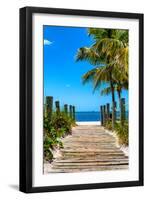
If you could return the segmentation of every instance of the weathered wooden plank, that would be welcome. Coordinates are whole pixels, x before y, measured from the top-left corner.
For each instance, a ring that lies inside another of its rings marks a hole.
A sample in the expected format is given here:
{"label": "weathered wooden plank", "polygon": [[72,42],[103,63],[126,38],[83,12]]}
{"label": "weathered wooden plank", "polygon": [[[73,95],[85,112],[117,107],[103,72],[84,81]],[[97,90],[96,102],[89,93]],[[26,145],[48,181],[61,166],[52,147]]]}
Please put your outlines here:
{"label": "weathered wooden plank", "polygon": [[84,154],[91,153],[109,153],[107,154],[112,153],[117,153],[115,154],[119,153],[122,153],[123,155],[122,151],[117,149],[113,150],[109,149],[110,150],[103,149],[99,150],[99,149],[94,150],[88,149],[88,151],[84,150],[80,150],[76,149],[77,150],[61,150],[61,153],[74,153],[72,154],[76,153],[80,153],[78,154],[82,153],[86,153]]}
{"label": "weathered wooden plank", "polygon": [[51,169],[46,171],[54,172],[58,172],[62,173],[69,172],[92,171],[116,170],[128,169],[128,157],[124,155],[124,153],[116,145],[116,139],[111,135],[105,132],[105,131],[101,126],[97,126],[93,125],[83,126],[82,125],[73,128],[72,135],[68,136],[67,137],[62,139],[63,144],[64,148],[60,150],[60,153],[54,161],[53,161]]}
{"label": "weathered wooden plank", "polygon": [[92,168],[91,169],[87,168],[79,169],[75,168],[69,169],[65,168],[67,169],[52,168],[54,169],[48,172],[55,173],[68,173],[81,172],[96,171],[107,171],[120,170],[124,170],[128,169],[128,165],[124,165],[120,166],[108,166],[102,167],[104,166],[100,167],[101,166]]}
{"label": "weathered wooden plank", "polygon": [[92,160],[97,159],[101,159],[99,158],[104,159],[113,159],[111,158],[116,159],[124,158],[124,155],[117,155],[117,158],[116,155],[105,155],[107,154],[101,155],[96,155],[92,154],[94,155],[86,155],[88,156],[82,155],[78,155],[80,156],[74,155],[63,155],[61,159],[63,160],[70,159],[78,160],[83,159],[85,160],[90,159],[94,159]]}
{"label": "weathered wooden plank", "polygon": [[65,169],[63,170],[68,169],[78,169],[76,170],[80,169],[78,170],[85,169],[90,169],[88,171],[94,170],[98,171],[97,170],[116,169],[116,168],[121,169],[121,167],[124,168],[123,166],[127,166],[127,164],[122,165],[118,164],[120,165],[108,165],[94,166],[81,166],[83,165],[79,166],[74,165],[76,166],[53,166],[53,169]]}
{"label": "weathered wooden plank", "polygon": [[107,166],[111,165],[109,166],[120,165],[126,165],[129,163],[126,161],[115,161],[111,162],[93,162],[89,163],[91,162],[86,163],[88,162],[82,163],[83,162],[79,163],[60,163],[54,162],[53,165],[57,167],[72,167],[70,168],[77,166],[77,168],[81,168],[89,166],[89,167],[94,166]]}
{"label": "weathered wooden plank", "polygon": [[128,159],[124,158],[115,158],[117,157],[109,159],[108,158],[106,159],[107,158],[95,159],[96,160],[92,159],[78,159],[80,160],[76,159],[60,160],[61,159],[58,160],[57,158],[55,162],[58,163],[91,163],[95,162],[93,163],[97,162],[95,163],[100,162],[108,162],[113,161],[111,162],[115,161],[119,162],[123,161],[128,162]]}

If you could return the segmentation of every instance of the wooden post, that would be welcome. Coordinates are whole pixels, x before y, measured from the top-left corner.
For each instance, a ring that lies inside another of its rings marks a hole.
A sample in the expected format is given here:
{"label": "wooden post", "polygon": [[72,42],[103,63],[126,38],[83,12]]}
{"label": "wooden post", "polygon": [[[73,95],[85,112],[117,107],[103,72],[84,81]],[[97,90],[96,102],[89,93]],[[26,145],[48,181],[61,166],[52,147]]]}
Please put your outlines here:
{"label": "wooden post", "polygon": [[126,114],[125,111],[126,113],[125,108],[125,98],[122,98],[121,101],[121,109],[120,113],[121,115],[120,117],[121,121],[122,126],[123,125],[126,118]]}
{"label": "wooden post", "polygon": [[103,120],[103,127],[105,124],[105,117],[104,110],[104,106],[102,106],[102,110]]}
{"label": "wooden post", "polygon": [[107,120],[110,120],[110,104],[108,102],[106,105],[107,118]]}
{"label": "wooden post", "polygon": [[59,113],[60,113],[60,102],[59,101],[55,101],[56,112]]}
{"label": "wooden post", "polygon": [[69,115],[72,119],[72,105],[70,105],[69,108]]}
{"label": "wooden post", "polygon": [[64,106],[64,111],[67,116],[68,114],[68,105],[66,103]]}
{"label": "wooden post", "polygon": [[114,117],[116,118],[114,118],[116,122],[117,118],[117,102],[115,100],[115,113]]}
{"label": "wooden post", "polygon": [[49,120],[50,122],[51,119],[53,107],[53,97],[51,96],[47,96],[46,99],[46,106],[45,113],[46,111],[46,116]]}
{"label": "wooden post", "polygon": [[104,123],[103,123],[105,127],[106,121],[106,106],[104,104],[103,109],[103,111]]}
{"label": "wooden post", "polygon": [[72,111],[74,121],[75,119],[75,106],[72,106]]}
{"label": "wooden post", "polygon": [[103,125],[103,106],[100,106],[100,110],[101,120],[101,125]]}

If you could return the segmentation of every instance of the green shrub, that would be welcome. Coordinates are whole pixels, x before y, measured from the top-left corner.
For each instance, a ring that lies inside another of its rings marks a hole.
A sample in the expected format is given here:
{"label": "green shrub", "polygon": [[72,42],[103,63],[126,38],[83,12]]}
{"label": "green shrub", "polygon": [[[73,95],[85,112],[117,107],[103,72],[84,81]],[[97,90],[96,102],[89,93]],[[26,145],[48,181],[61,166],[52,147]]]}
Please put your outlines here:
{"label": "green shrub", "polygon": [[125,122],[123,126],[119,123],[116,123],[115,126],[115,130],[117,134],[119,139],[119,143],[122,144],[126,145],[126,147],[129,143],[128,127],[128,122]]}
{"label": "green shrub", "polygon": [[53,127],[49,133],[46,132],[44,138],[44,159],[49,161],[51,162],[53,158],[53,155],[52,150],[56,149],[57,148],[62,148],[63,146],[62,142],[60,138],[61,137],[57,137],[62,133],[60,132],[61,133],[56,132],[54,128]]}
{"label": "green shrub", "polygon": [[44,117],[44,123],[43,121],[44,131],[45,129],[44,133],[46,133],[47,130],[49,132],[51,128],[50,122],[49,121],[47,117]]}
{"label": "green shrub", "polygon": [[112,122],[113,121],[110,120],[106,121],[105,125],[104,125],[108,130],[112,130]]}
{"label": "green shrub", "polygon": [[47,118],[44,117],[44,159],[50,161],[50,163],[53,159],[53,155],[52,150],[56,149],[57,148],[63,148],[63,145],[61,139],[63,137],[66,135],[71,133],[72,125],[76,125],[75,124],[74,120],[69,117],[68,115],[63,112],[57,112],[59,113],[54,112],[52,115],[50,122]]}
{"label": "green shrub", "polygon": [[[121,144],[123,144],[127,146],[129,142],[128,139],[129,141],[128,130],[128,124],[127,120],[125,123],[124,121],[123,127],[120,122],[116,121],[118,122],[115,122],[114,130],[116,133],[118,137],[120,145]],[[112,121],[110,120],[106,122],[104,126],[106,128],[109,130],[113,131],[112,125]]]}
{"label": "green shrub", "polygon": [[73,120],[67,115],[63,112],[58,113],[54,112],[56,113],[53,113],[50,124],[51,127],[54,127],[56,131],[63,129],[65,133],[65,134],[69,134],[71,131],[72,126],[73,122]]}
{"label": "green shrub", "polygon": [[53,140],[49,137],[46,135],[45,134],[43,147],[44,153],[44,159],[50,161],[53,159],[53,155],[51,150],[53,146],[52,143],[53,145]]}

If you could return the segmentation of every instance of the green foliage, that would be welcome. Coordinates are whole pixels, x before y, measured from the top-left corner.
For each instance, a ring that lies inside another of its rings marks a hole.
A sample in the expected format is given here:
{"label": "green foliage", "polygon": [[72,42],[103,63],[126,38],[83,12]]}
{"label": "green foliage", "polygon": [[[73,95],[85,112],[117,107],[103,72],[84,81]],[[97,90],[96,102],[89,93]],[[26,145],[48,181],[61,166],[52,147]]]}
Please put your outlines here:
{"label": "green foliage", "polygon": [[44,141],[43,149],[44,151],[44,159],[47,160],[51,161],[53,159],[53,155],[51,150],[53,146],[52,147],[53,142],[52,138],[51,138],[46,135],[45,134]]}
{"label": "green foliage", "polygon": [[[122,89],[128,89],[128,63],[129,47],[128,40],[129,36],[127,30],[115,29],[88,28],[88,35],[91,36],[94,41],[92,46],[87,46],[79,48],[76,55],[76,61],[87,61],[94,66],[94,68],[85,73],[82,77],[83,83],[87,83],[92,82],[93,84],[93,93],[97,90],[101,89],[101,85],[105,83],[105,88],[101,91],[101,95],[106,95],[111,94],[112,98],[112,122],[108,122],[104,125],[110,130],[114,129],[115,121],[115,91],[117,91],[120,100],[121,94]],[[127,128],[121,127],[116,127],[118,133],[122,139],[123,143],[127,143],[127,141],[123,139],[121,132],[124,132],[125,136],[123,137],[127,138],[126,133],[127,135]]]}
{"label": "green foliage", "polygon": [[89,64],[95,65],[104,64],[105,62],[105,61],[102,56],[100,57],[98,53],[95,53],[97,52],[93,49],[89,47],[82,47],[78,49],[75,59],[77,60],[75,61],[81,61],[85,60],[89,62],[91,63]]}
{"label": "green foliage", "polygon": [[[114,127],[114,131],[115,131],[118,137],[119,141],[119,143],[124,145],[128,146],[129,142],[128,129],[128,122],[126,121],[123,125],[123,127],[120,122],[116,122]],[[111,130],[109,131],[113,131],[112,125],[112,121],[110,120],[108,120],[104,125],[106,129]]]}
{"label": "green foliage", "polygon": [[[88,83],[86,82],[92,81],[93,83],[94,90],[100,87],[101,83],[108,83],[113,82],[114,86],[119,84],[119,87],[121,83],[121,88],[129,89],[128,88],[128,31],[126,30],[109,29],[89,28],[88,31],[88,35],[93,37],[92,38],[94,39],[94,43],[92,46],[88,47],[82,47],[78,49],[76,56],[76,61],[85,61],[85,60],[89,62],[96,67],[94,67],[94,68],[83,75],[82,80],[83,78],[83,83]],[[108,91],[111,92],[113,91]]]}
{"label": "green foliage", "polygon": [[51,117],[51,119],[49,122],[48,118],[44,117],[44,159],[51,162],[53,159],[53,150],[57,149],[58,148],[63,148],[63,145],[61,139],[62,137],[66,137],[64,136],[71,133],[72,124],[73,125],[75,124],[74,120],[69,117],[66,113],[62,112],[54,112]]}
{"label": "green foliage", "polygon": [[109,120],[107,121],[106,121],[104,125],[108,130],[112,130],[112,122],[113,121]]}
{"label": "green foliage", "polygon": [[123,125],[123,127],[120,123],[116,123],[115,126],[115,130],[119,138],[119,143],[122,144],[126,145],[126,147],[129,143],[128,127],[128,122],[125,122]]}
{"label": "green foliage", "polygon": [[71,132],[72,121],[70,117],[63,112],[58,113],[54,112],[56,113],[53,113],[51,120],[50,125],[55,128],[56,131],[60,130],[61,132],[61,129],[64,129],[65,133],[67,134]]}
{"label": "green foliage", "polygon": [[44,121],[43,126],[45,130],[50,130],[51,127],[49,121],[48,117],[45,117],[44,115]]}

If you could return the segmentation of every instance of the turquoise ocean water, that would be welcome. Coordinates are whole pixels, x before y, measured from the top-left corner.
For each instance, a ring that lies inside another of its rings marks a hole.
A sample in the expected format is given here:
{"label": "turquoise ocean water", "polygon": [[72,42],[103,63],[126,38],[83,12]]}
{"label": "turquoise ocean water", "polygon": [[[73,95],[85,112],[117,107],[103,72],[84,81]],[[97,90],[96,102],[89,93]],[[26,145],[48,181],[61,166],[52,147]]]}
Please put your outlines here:
{"label": "turquoise ocean water", "polygon": [[[76,112],[76,121],[82,122],[83,121],[100,121],[101,117],[100,119],[100,112],[88,111],[86,112]],[[119,117],[119,113],[118,111],[116,115],[117,117],[118,119]],[[128,118],[128,112],[126,112],[126,118]]]}

